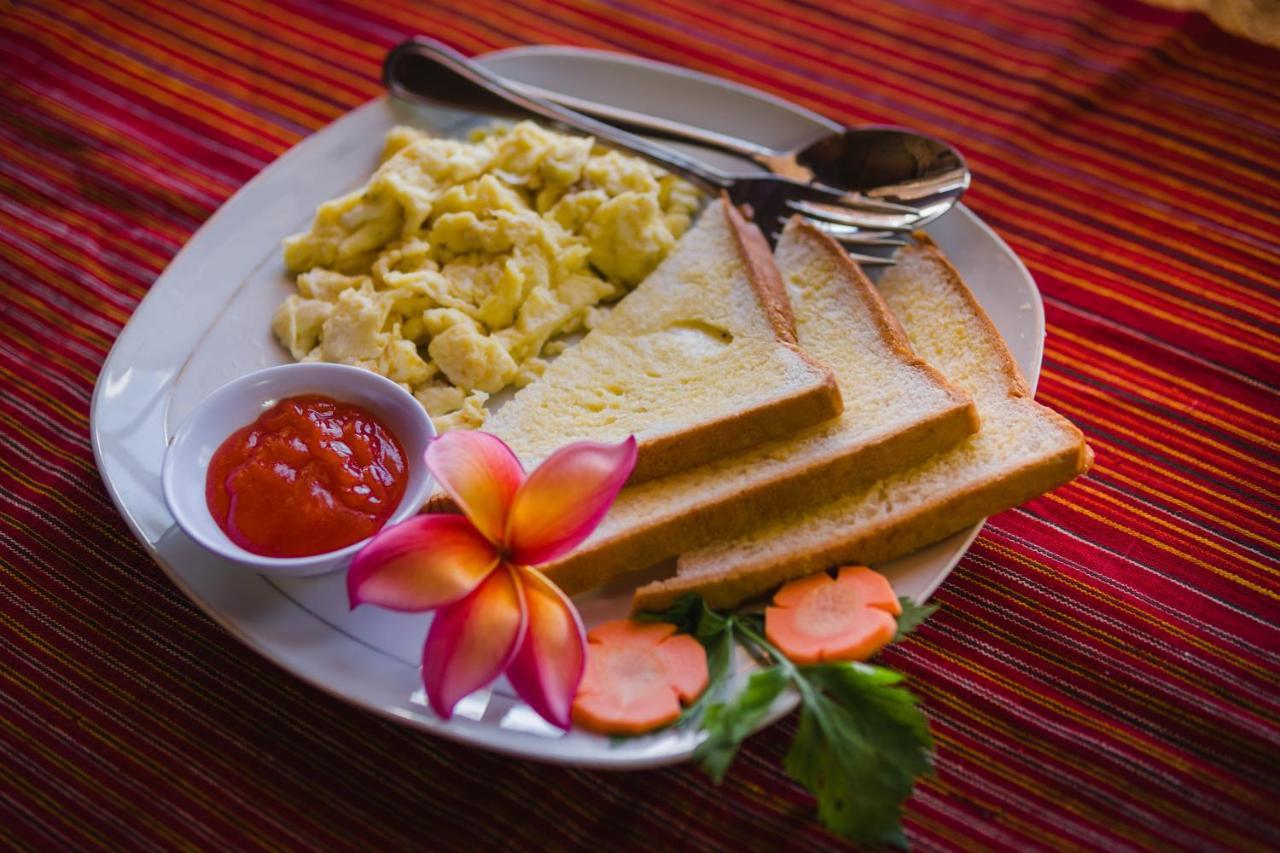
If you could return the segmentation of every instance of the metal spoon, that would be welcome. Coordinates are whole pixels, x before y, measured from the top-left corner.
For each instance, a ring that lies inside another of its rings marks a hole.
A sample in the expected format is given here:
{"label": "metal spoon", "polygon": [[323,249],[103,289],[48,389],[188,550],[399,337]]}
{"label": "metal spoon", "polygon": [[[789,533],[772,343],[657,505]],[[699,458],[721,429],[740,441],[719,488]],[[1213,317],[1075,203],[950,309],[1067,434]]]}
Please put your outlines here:
{"label": "metal spoon", "polygon": [[[744,158],[781,177],[821,184],[857,194],[861,200],[856,215],[817,209],[823,229],[843,242],[863,246],[896,246],[904,242],[897,234],[932,222],[950,209],[970,185],[971,174],[959,151],[939,140],[907,129],[875,126],[844,129],[788,151],[779,151],[725,134],[507,80],[507,86],[528,97],[550,101],[623,129],[664,139],[688,142]],[[414,50],[408,42],[391,52],[384,67],[384,82],[392,93],[420,97],[464,109],[500,115],[513,114],[510,104],[473,86],[458,86],[453,71],[436,60],[430,52]],[[764,228],[781,223],[758,223]]]}
{"label": "metal spoon", "polygon": [[[951,208],[970,185],[971,175],[963,157],[951,145],[909,129],[885,126],[846,128],[783,152],[737,137],[513,81],[510,85],[524,94],[549,100],[630,131],[664,139],[687,142],[742,157],[778,175],[863,194],[868,200],[885,202],[881,212],[910,214],[915,227],[937,218]],[[926,219],[918,218],[927,209]]]}

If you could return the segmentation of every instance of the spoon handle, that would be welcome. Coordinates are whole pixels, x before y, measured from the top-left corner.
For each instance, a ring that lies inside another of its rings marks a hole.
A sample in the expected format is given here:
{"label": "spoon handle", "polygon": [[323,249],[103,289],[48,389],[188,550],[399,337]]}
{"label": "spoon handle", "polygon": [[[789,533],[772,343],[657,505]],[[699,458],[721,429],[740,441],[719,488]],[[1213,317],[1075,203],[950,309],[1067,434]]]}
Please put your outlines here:
{"label": "spoon handle", "polygon": [[682,153],[634,135],[550,102],[518,92],[501,78],[436,40],[416,36],[399,44],[389,53],[383,68],[384,83],[393,94],[406,99],[434,101],[480,112],[538,118],[553,126],[593,136],[615,148],[637,155],[687,179],[708,193],[714,194],[730,185],[732,179],[727,175]]}
{"label": "spoon handle", "polygon": [[509,87],[524,95],[555,103],[633,133],[641,133],[666,140],[687,142],[749,159],[777,156],[779,151],[734,136],[671,120],[513,81],[507,81]]}

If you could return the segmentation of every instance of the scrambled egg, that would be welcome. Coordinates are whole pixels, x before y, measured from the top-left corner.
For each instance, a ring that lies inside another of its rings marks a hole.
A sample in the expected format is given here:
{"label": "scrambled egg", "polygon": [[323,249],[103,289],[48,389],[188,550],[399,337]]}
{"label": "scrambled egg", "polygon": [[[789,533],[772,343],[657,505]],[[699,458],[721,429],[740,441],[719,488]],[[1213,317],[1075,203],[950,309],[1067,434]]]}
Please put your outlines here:
{"label": "scrambled egg", "polygon": [[284,258],[298,289],[278,309],[271,328],[296,360],[341,362],[371,369],[411,390],[442,430],[482,426],[489,396],[509,386],[522,386],[540,375],[549,357],[564,347],[561,337],[589,327],[602,302],[616,300],[651,272],[688,227],[701,199],[691,185],[641,160],[595,146],[592,139],[562,135],[528,122],[478,133],[470,142],[432,137],[402,126],[388,133],[381,165],[363,188],[320,205],[310,230],[284,241]]}

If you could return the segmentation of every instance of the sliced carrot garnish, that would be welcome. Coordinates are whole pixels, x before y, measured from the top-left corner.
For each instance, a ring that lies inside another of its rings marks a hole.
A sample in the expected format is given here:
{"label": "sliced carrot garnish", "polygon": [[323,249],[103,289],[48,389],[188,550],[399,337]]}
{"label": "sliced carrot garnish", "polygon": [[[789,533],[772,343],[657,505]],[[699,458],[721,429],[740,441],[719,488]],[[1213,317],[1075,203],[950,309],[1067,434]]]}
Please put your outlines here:
{"label": "sliced carrot garnish", "polygon": [[765,627],[767,639],[795,663],[810,664],[827,661],[864,661],[892,640],[896,631],[896,616],[901,613],[901,606],[887,579],[865,566],[842,567],[835,578],[823,572],[788,583],[775,594],[772,607],[766,608]]}
{"label": "sliced carrot garnish", "polygon": [[673,624],[619,620],[600,625],[588,633],[586,670],[572,709],[573,721],[584,728],[603,734],[639,735],[674,722],[681,714],[681,704],[692,702],[705,690],[709,678],[705,652],[701,644],[689,634],[677,634]]}

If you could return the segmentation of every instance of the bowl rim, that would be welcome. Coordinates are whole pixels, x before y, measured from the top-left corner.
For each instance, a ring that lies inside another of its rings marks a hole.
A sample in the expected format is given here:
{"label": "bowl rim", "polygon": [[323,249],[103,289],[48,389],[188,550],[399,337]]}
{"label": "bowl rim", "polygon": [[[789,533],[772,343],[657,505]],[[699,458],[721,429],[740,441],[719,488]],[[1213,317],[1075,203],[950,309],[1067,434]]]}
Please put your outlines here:
{"label": "bowl rim", "polygon": [[[274,378],[286,374],[339,373],[358,383],[367,383],[398,401],[410,412],[416,412],[428,444],[438,435],[432,419],[412,395],[392,380],[360,367],[332,362],[295,362],[258,369],[242,375],[215,389],[196,405],[174,432],[165,450],[161,468],[162,492],[165,504],[180,529],[196,544],[228,560],[271,574],[296,575],[333,564],[329,570],[336,570],[371,540],[371,536],[334,550],[296,557],[273,557],[256,554],[238,545],[223,533],[209,512],[207,525],[193,522],[177,495],[182,454],[201,417],[213,406],[245,391],[247,387],[265,378]],[[433,481],[428,471],[415,490],[408,487],[399,504],[380,530],[408,519],[420,511],[431,491]],[[259,399],[259,407],[272,400],[309,392],[304,386],[315,380],[299,380],[300,387]],[[425,461],[408,452],[410,473],[417,466],[425,466]],[[324,393],[344,402],[342,391],[309,389],[313,393]],[[220,537],[207,535],[206,526],[218,529]]]}

